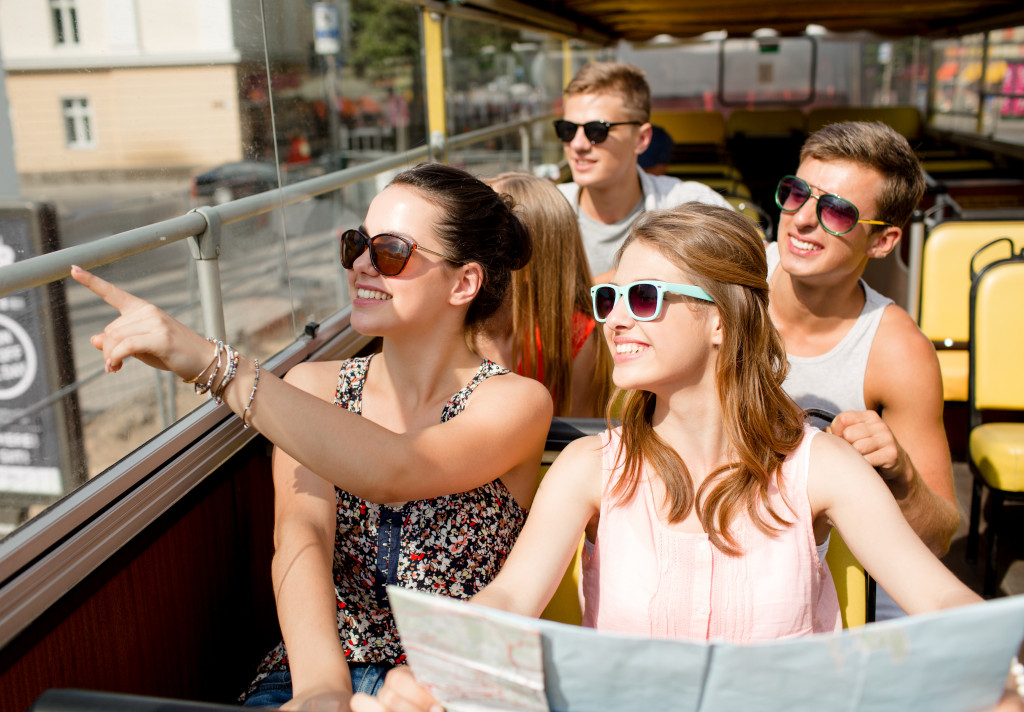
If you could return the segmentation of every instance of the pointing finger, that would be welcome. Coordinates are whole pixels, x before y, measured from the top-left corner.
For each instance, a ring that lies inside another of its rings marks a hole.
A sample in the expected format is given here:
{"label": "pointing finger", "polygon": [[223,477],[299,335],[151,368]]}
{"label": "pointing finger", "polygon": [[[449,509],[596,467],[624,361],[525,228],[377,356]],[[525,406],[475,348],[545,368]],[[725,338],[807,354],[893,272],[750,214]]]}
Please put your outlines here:
{"label": "pointing finger", "polygon": [[147,303],[142,300],[80,267],[73,265],[70,272],[71,277],[101,298],[108,304],[123,314],[133,308]]}

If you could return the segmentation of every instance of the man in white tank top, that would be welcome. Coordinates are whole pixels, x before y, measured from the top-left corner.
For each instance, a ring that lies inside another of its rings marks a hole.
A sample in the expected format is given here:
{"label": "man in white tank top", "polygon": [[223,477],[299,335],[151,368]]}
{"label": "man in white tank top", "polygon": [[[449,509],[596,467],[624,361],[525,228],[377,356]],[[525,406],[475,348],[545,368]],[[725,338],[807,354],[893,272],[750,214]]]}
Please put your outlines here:
{"label": "man in white tank top", "polygon": [[[769,246],[770,315],[784,338],[792,367],[785,388],[803,408],[817,407],[840,414],[831,424],[831,432],[847,440],[873,465],[888,485],[912,528],[939,557],[946,553],[959,521],[949,449],[942,420],[943,400],[938,361],[933,346],[906,312],[867,286],[861,278],[870,258],[884,258],[898,245],[902,232],[925,189],[922,170],[906,139],[882,123],[850,122],[829,125],[812,135],[804,145],[796,176],[782,178],[776,197],[781,210],[777,244]],[[879,590],[878,620],[901,613]]]}

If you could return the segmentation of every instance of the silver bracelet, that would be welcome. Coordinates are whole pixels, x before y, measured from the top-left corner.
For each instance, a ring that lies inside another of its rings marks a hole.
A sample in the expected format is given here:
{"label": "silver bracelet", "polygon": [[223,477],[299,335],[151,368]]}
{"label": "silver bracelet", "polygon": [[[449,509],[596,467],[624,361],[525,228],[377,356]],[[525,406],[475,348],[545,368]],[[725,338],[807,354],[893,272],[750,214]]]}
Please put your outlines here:
{"label": "silver bracelet", "polygon": [[1024,699],[1024,665],[1019,660],[1017,656],[1013,656],[1010,671],[1014,679],[1018,696]]}
{"label": "silver bracelet", "polygon": [[218,405],[223,402],[223,394],[226,388],[236,375],[239,359],[239,353],[229,345],[225,344],[224,346],[226,353],[227,371],[217,384],[211,391],[211,396]]}
{"label": "silver bracelet", "polygon": [[[209,369],[213,368],[218,356],[216,354],[211,360],[211,362],[200,372],[194,377],[186,379],[182,379],[183,383],[189,384],[196,383]],[[212,344],[216,345],[216,341],[212,338],[207,338],[207,341]]]}
{"label": "silver bracelet", "polygon": [[224,344],[219,339],[214,342],[216,353],[216,362],[215,367],[211,373],[207,382],[203,384],[197,381],[194,387],[196,394],[203,395],[209,391],[215,379],[221,368],[222,362],[222,356]]}
{"label": "silver bracelet", "polygon": [[249,399],[243,411],[242,416],[243,428],[248,429],[251,424],[247,422],[247,418],[256,395],[260,373],[260,365],[258,359],[254,359],[254,371],[255,371],[253,384]]}

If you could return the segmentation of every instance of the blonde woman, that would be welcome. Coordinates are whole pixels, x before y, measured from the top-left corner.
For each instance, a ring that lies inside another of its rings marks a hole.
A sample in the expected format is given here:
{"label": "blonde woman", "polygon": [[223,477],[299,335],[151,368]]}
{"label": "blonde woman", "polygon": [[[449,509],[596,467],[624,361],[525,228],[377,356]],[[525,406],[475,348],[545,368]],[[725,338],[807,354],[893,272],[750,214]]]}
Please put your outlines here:
{"label": "blonde woman", "polygon": [[[783,344],[768,315],[767,265],[761,239],[752,223],[734,212],[693,203],[675,209],[648,213],[637,221],[619,256],[612,283],[593,287],[593,309],[614,354],[614,383],[627,392],[621,427],[573,442],[556,461],[542,483],[525,529],[497,578],[472,600],[477,603],[535,617],[544,609],[584,531],[588,547],[582,570],[585,625],[601,630],[663,638],[716,639],[747,643],[841,629],[837,597],[822,551],[834,526],[866,569],[912,614],[981,601],[942,565],[908,526],[891,494],[868,463],[845,441],[804,424],[801,411],[781,389],[787,368]],[[407,672],[394,672],[377,700],[353,699],[355,711],[428,709],[435,703]]]}
{"label": "blonde woman", "polygon": [[514,274],[511,288],[501,309],[472,334],[474,348],[483,356],[543,383],[552,395],[555,416],[598,417],[603,415],[611,390],[611,360],[592,315],[590,305],[590,275],[577,220],[570,206],[555,186],[548,181],[528,174],[509,172],[485,181],[499,193],[510,195],[516,204],[515,211],[531,235],[533,255],[528,265]]}

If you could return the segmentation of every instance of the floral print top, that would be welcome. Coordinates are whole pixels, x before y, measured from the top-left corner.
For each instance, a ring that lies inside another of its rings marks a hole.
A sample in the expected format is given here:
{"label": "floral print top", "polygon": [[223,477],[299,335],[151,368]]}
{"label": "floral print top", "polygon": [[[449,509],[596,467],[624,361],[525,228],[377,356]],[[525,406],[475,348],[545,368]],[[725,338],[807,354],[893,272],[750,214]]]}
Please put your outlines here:
{"label": "floral print top", "polygon": [[[498,478],[482,487],[458,494],[408,502],[399,507],[371,503],[336,487],[337,517],[333,569],[337,600],[337,622],[346,657],[350,662],[400,664],[405,658],[384,588],[389,584],[465,599],[470,597],[492,580],[502,566],[525,522],[526,510],[520,506]],[[371,356],[342,362],[334,404],[361,414],[363,386]],[[442,410],[441,423],[461,413],[474,389],[486,379],[509,371],[485,359],[470,383],[453,395]],[[287,654],[282,641],[261,663],[257,676],[246,694],[251,694],[262,679],[275,670],[287,670]]]}

